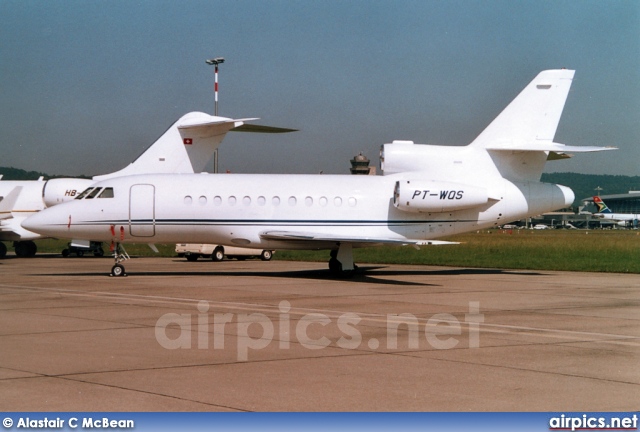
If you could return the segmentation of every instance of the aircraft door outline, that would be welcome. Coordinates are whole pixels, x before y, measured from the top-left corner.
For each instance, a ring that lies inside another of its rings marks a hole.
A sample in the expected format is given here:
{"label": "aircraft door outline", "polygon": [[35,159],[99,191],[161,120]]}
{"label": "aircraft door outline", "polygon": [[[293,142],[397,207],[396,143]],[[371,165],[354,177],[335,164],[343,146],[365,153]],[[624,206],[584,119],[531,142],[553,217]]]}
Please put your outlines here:
{"label": "aircraft door outline", "polygon": [[132,237],[151,237],[155,236],[155,186],[151,184],[135,184],[130,187],[129,212],[129,232]]}

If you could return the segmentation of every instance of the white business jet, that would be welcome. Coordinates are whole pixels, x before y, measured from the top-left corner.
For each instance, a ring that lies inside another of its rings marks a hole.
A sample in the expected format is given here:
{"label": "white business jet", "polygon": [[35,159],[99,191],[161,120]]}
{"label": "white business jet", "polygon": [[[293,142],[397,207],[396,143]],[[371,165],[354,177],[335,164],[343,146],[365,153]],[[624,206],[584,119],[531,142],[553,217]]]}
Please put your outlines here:
{"label": "white business jet", "polygon": [[[92,179],[70,178],[58,178],[45,181],[41,178],[36,181],[0,181],[0,241],[12,241],[17,256],[26,257],[36,255],[37,248],[33,240],[40,238],[40,234],[25,229],[20,225],[27,217],[49,207],[74,199],[89,186],[97,182],[121,176],[160,173],[200,173],[211,159],[228,131],[236,131],[270,133],[289,132],[294,130],[244,123],[255,119],[235,119],[213,116],[199,112],[192,112],[183,116],[177,121],[137,159],[122,170],[109,174],[96,176]],[[0,258],[5,257],[7,250],[6,245],[0,242]],[[75,240],[75,244],[89,246],[90,240]]]}
{"label": "white business jet", "polygon": [[[352,248],[384,244],[438,245],[437,238],[499,225],[571,205],[575,196],[568,187],[539,182],[546,160],[568,157],[567,152],[588,152],[610,149],[606,147],[576,147],[553,143],[554,137],[574,74],[573,70],[550,70],[541,72],[493,122],[468,146],[417,145],[410,141],[396,141],[382,146],[381,159],[382,176],[227,174],[137,175],[110,179],[94,185],[72,201],[41,212],[22,223],[25,228],[51,237],[90,238],[113,243],[117,247],[125,243],[206,243],[268,249],[331,249],[330,270],[336,274],[355,270]],[[125,275],[121,262],[126,254],[116,252],[111,276]]]}

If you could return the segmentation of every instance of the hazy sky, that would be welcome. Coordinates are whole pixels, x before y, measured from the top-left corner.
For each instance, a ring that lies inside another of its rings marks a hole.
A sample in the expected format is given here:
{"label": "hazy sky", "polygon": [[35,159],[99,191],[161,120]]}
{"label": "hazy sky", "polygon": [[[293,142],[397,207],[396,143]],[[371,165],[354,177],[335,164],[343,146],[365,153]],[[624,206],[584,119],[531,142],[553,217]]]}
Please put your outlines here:
{"label": "hazy sky", "polygon": [[373,1],[270,1],[266,0],[194,1],[58,1],[0,0],[0,165],[59,174],[102,174],[125,167],[182,115],[192,110],[213,113],[213,68],[203,61],[220,55],[227,60],[220,67],[220,115],[231,117],[261,117],[260,124],[301,129],[288,135],[230,134],[222,144],[220,169],[236,172],[348,173],[349,159],[361,151],[377,164],[380,144],[403,138],[425,144],[468,145],[540,70],[566,67],[577,71],[555,141],[572,145],[616,145],[620,150],[549,163],[546,170],[601,174],[640,175],[640,1]]}

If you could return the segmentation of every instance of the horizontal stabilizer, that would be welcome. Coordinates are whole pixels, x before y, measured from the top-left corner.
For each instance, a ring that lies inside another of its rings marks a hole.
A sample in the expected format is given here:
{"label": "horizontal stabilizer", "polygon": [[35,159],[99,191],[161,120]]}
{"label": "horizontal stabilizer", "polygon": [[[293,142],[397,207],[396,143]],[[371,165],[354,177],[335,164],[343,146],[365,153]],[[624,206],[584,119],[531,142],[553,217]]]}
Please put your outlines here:
{"label": "horizontal stabilizer", "polygon": [[576,153],[594,152],[611,150],[615,150],[618,148],[608,146],[604,147],[598,146],[569,146],[548,141],[543,142],[537,142],[529,144],[520,144],[516,145],[506,144],[500,144],[488,146],[486,150],[501,151],[521,151],[525,152],[542,151],[548,151],[560,153],[565,153],[569,152]]}
{"label": "horizontal stabilizer", "polygon": [[281,128],[277,127],[258,125],[248,124],[244,124],[230,130],[236,132],[242,132],[265,133],[285,133],[298,131],[297,129]]}
{"label": "horizontal stabilizer", "polygon": [[194,118],[190,118],[183,121],[178,125],[178,129],[182,131],[194,131],[201,130],[205,131],[209,134],[217,132],[217,134],[226,132],[234,127],[242,125],[244,121],[258,120],[257,118],[239,119],[232,119],[212,116],[202,113],[191,113],[201,115]]}
{"label": "horizontal stabilizer", "polygon": [[230,119],[221,117],[205,116],[182,122],[177,128],[182,131],[193,131],[201,129],[209,128],[208,133],[214,132],[212,128],[217,128],[217,132],[222,133],[226,133],[227,131],[242,132],[269,133],[285,133],[298,131],[295,129],[283,128],[261,125],[247,124],[246,122],[258,120],[259,118]]}

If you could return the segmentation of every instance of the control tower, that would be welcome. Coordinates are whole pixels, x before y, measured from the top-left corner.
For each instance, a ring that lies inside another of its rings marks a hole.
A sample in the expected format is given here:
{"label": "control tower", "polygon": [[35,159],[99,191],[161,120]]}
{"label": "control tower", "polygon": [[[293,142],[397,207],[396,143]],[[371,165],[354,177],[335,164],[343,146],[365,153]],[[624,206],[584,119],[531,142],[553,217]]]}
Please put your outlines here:
{"label": "control tower", "polygon": [[357,156],[350,160],[351,164],[351,174],[358,175],[375,175],[376,171],[375,167],[369,167],[370,160],[360,152]]}

